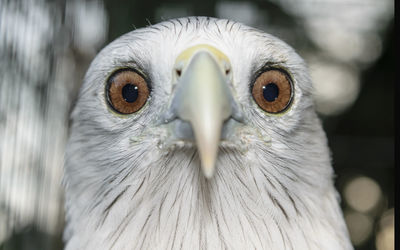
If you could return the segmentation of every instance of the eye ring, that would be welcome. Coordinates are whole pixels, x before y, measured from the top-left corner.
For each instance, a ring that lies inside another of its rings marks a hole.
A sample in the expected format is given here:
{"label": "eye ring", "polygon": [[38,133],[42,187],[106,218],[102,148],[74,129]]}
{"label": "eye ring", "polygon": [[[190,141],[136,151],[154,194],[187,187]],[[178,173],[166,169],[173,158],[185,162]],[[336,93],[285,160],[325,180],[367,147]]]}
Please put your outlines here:
{"label": "eye ring", "polygon": [[133,69],[129,68],[123,68],[125,69],[120,69],[111,74],[111,76],[107,79],[106,90],[106,98],[109,106],[116,112],[120,114],[130,114],[134,113],[138,111],[143,107],[147,100],[150,94],[150,90],[148,85],[144,77],[137,71]]}
{"label": "eye ring", "polygon": [[268,113],[274,114],[278,114],[283,112],[287,110],[290,106],[292,102],[293,96],[294,91],[292,81],[287,72],[281,69],[275,68],[270,68],[258,74],[258,75],[253,84],[251,92],[254,99],[258,106],[263,110]]}

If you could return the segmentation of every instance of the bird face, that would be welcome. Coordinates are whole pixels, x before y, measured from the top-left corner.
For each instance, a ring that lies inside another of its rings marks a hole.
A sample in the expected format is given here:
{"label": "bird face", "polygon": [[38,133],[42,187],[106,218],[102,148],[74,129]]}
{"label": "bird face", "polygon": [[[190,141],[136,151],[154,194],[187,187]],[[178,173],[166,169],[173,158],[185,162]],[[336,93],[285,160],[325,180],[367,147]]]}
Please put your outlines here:
{"label": "bird face", "polygon": [[[205,178],[211,178],[214,173],[220,148],[239,148],[245,152],[249,135],[255,137],[266,145],[271,144],[271,134],[274,130],[280,133],[295,127],[297,121],[296,112],[290,112],[293,102],[296,109],[312,106],[308,94],[310,83],[301,59],[284,43],[270,36],[237,24],[237,30],[232,30],[226,34],[220,31],[207,32],[205,28],[186,32],[186,36],[175,33],[168,36],[162,32],[157,32],[158,27],[137,31],[119,39],[105,49],[93,63],[87,75],[93,78],[92,70],[96,74],[101,73],[94,81],[88,80],[85,91],[94,93],[81,95],[82,100],[95,96],[99,98],[84,102],[92,106],[91,102],[97,101],[104,113],[98,116],[109,120],[100,123],[103,129],[115,131],[120,127],[121,131],[128,132],[119,141],[129,140],[128,144],[133,142],[140,143],[147,138],[159,138],[157,145],[167,151],[177,147],[193,148],[198,152],[200,164]],[[208,21],[208,27],[212,27],[213,22]],[[248,33],[243,38],[241,33]],[[103,72],[97,71],[100,66]],[[144,40],[144,32],[148,38]],[[165,136],[161,140],[160,133]]]}
{"label": "bird face", "polygon": [[[300,245],[315,244],[315,249],[329,249],[333,246],[349,246],[347,237],[332,181],[332,171],[325,136],[314,110],[311,95],[311,82],[304,61],[284,42],[268,34],[232,21],[198,17],[167,21],[160,24],[133,31],[117,39],[101,51],[93,61],[86,75],[77,103],[71,116],[72,124],[66,155],[65,175],[67,222],[65,238],[68,242],[67,248],[117,246],[134,236],[136,247],[152,248],[151,232],[161,237],[159,245],[162,249],[170,245],[173,231],[191,228],[189,238],[183,236],[176,241],[185,246],[222,246],[246,248],[253,246],[262,248],[268,245],[275,249],[282,249],[288,236],[282,236],[282,241],[274,241],[274,232],[292,233],[302,239]],[[334,231],[323,236],[329,243],[339,237],[341,243],[319,246],[316,239],[307,240],[298,223],[303,220],[322,232]],[[95,242],[83,241],[78,232],[90,232],[101,240]],[[219,231],[217,240],[207,234]],[[258,235],[268,235],[270,239],[261,239]],[[325,218],[326,206],[332,209]],[[290,222],[290,217],[299,218]],[[225,239],[232,239],[228,245]]]}

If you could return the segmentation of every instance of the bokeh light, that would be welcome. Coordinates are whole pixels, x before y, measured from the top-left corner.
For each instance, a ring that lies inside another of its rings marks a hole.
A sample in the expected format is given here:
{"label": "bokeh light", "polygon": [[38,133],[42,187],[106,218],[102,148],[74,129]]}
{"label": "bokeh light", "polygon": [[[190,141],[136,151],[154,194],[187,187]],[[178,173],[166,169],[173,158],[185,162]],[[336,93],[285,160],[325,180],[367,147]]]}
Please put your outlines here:
{"label": "bokeh light", "polygon": [[348,228],[352,243],[356,246],[362,245],[369,237],[371,235],[373,228],[373,221],[371,217],[362,213],[350,211],[346,211],[344,215]]}
{"label": "bokeh light", "polygon": [[83,1],[66,1],[66,15],[68,16],[67,20],[71,22],[72,30],[72,36],[75,47],[79,49],[81,53],[85,53],[93,57],[104,43],[106,38],[108,27],[108,17],[106,11],[105,13],[104,4],[100,1],[93,1],[87,2]]}
{"label": "bokeh light", "polygon": [[359,212],[364,213],[370,211],[378,205],[378,203],[381,199],[382,193],[380,188],[376,181],[368,177],[364,176],[360,176],[353,179],[345,186],[344,191],[344,197],[346,201],[350,206],[350,207]]}
{"label": "bokeh light", "polygon": [[322,60],[318,58],[309,60],[311,75],[314,85],[314,95],[316,104],[316,108],[318,112],[324,115],[333,115],[341,113],[352,105],[357,98],[360,90],[360,82],[357,70],[349,66]]}
{"label": "bokeh light", "polygon": [[394,216],[394,209],[392,208],[384,212],[380,219],[378,228],[378,232],[376,236],[376,246],[377,250],[394,250],[395,248],[395,241]]}

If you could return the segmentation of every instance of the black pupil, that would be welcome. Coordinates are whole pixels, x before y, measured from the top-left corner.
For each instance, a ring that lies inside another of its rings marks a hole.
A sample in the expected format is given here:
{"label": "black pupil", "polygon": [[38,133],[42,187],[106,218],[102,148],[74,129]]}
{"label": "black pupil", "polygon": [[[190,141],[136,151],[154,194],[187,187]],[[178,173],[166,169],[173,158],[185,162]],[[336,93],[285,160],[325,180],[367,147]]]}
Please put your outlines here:
{"label": "black pupil", "polygon": [[122,95],[125,101],[131,103],[135,102],[137,100],[139,92],[138,94],[138,88],[136,85],[129,83],[122,88]]}
{"label": "black pupil", "polygon": [[268,101],[268,102],[272,102],[276,100],[278,98],[279,94],[279,89],[277,85],[273,83],[268,83],[267,85],[263,86],[263,95],[264,99]]}

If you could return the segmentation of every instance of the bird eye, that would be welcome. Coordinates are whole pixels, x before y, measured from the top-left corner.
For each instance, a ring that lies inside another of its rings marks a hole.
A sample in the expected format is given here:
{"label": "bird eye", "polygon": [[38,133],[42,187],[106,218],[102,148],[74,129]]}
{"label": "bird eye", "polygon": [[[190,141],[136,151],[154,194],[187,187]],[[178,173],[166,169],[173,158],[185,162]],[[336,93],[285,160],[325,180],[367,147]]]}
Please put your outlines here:
{"label": "bird eye", "polygon": [[291,81],[288,75],[284,71],[277,69],[270,69],[260,74],[257,78],[253,86],[252,90],[252,94],[254,99],[259,106],[265,111],[269,113],[279,113],[285,111],[289,106],[291,102],[293,94],[292,86]]}
{"label": "bird eye", "polygon": [[131,114],[138,111],[143,107],[147,100],[149,96],[149,89],[147,84],[144,78],[140,74],[135,71],[131,69],[122,69],[112,74],[108,80],[106,90],[108,102],[113,109],[119,113],[124,114]]}

